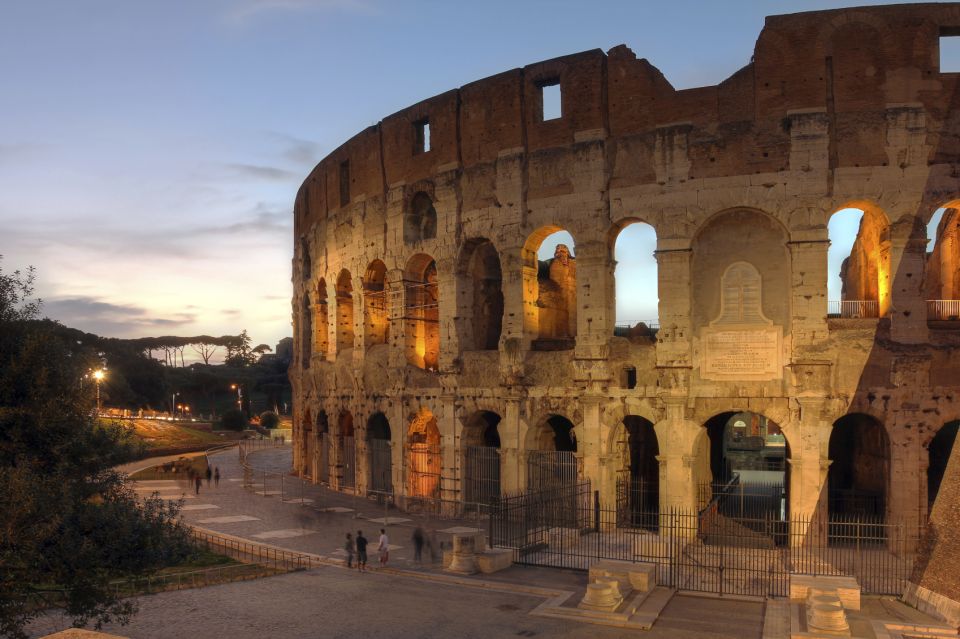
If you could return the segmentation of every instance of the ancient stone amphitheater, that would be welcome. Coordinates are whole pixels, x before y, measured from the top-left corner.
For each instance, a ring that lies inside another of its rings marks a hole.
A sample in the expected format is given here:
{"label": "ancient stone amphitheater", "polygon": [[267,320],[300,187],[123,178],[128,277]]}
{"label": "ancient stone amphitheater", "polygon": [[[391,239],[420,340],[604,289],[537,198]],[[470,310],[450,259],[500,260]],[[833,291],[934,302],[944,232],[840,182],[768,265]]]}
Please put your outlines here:
{"label": "ancient stone amphitheater", "polygon": [[[455,513],[522,491],[543,491],[587,481],[603,503],[642,513],[678,508],[701,513],[732,487],[758,486],[775,517],[865,517],[922,526],[936,497],[960,418],[960,254],[956,200],[960,193],[960,74],[940,68],[940,42],[960,32],[960,4],[915,4],[769,16],[748,65],[717,85],[677,91],[657,68],[625,46],[584,52],[513,69],[422,101],[358,133],[316,165],[296,195],[293,275],[295,467],[301,475],[359,495],[389,494],[399,506]],[[638,222],[656,231],[656,270],[658,317],[620,326],[615,315],[615,247],[621,230]],[[847,208],[862,216],[837,299],[828,299],[828,222]],[[543,240],[562,229],[574,238],[538,256]],[[932,250],[928,250],[927,224],[942,210]],[[558,114],[543,99],[559,96]]]}

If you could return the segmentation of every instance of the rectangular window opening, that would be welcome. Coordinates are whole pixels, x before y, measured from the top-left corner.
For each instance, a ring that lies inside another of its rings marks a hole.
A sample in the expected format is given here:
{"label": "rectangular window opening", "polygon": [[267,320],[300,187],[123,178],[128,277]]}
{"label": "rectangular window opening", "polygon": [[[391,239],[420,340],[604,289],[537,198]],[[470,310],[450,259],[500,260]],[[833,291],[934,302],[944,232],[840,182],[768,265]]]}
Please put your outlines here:
{"label": "rectangular window opening", "polygon": [[561,88],[559,79],[544,81],[540,84],[542,113],[541,114],[542,121],[558,119],[562,117],[562,111]]}
{"label": "rectangular window opening", "polygon": [[637,372],[635,367],[630,367],[628,366],[623,369],[621,377],[621,387],[628,389],[632,389],[636,388],[637,382]]}
{"label": "rectangular window opening", "polygon": [[342,207],[348,205],[350,201],[350,178],[349,161],[347,160],[340,163],[339,173],[340,191],[340,206]]}
{"label": "rectangular window opening", "polygon": [[430,126],[429,119],[424,119],[414,123],[414,154],[425,153],[431,151]]}
{"label": "rectangular window opening", "polygon": [[941,73],[960,73],[960,32],[941,30],[941,35],[939,39],[939,49],[940,57],[939,64]]}

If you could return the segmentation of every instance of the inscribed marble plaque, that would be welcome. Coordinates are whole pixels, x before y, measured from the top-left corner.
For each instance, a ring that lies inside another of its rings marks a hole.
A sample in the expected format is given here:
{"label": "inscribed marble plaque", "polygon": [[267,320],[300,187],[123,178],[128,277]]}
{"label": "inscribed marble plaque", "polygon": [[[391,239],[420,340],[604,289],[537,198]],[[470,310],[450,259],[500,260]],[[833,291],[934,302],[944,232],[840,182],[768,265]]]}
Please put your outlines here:
{"label": "inscribed marble plaque", "polygon": [[782,378],[782,330],[779,326],[761,327],[757,326],[744,329],[710,327],[703,330],[701,337],[701,378],[715,380],[769,380]]}

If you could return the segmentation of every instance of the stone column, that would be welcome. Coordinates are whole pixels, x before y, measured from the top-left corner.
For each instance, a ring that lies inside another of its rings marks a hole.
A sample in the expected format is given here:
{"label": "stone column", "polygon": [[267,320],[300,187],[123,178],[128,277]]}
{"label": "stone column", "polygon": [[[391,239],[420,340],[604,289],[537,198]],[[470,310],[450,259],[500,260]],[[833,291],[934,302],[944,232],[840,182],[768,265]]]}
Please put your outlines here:
{"label": "stone column", "polygon": [[610,257],[607,243],[598,241],[579,243],[576,248],[577,280],[577,334],[575,352],[575,381],[599,391],[608,384],[610,376],[607,364],[609,353],[608,343],[613,333],[615,314],[615,301],[611,293],[610,281],[613,277],[614,262]]}
{"label": "stone column", "polygon": [[451,513],[455,502],[459,501],[460,497],[457,476],[457,462],[456,458],[457,448],[457,429],[455,416],[456,402],[456,396],[451,393],[438,397],[442,407],[440,414],[435,416],[437,420],[437,425],[441,435],[441,460],[440,497],[444,502],[442,506],[443,512]]}
{"label": "stone column", "polygon": [[689,367],[691,363],[692,328],[690,319],[691,315],[691,302],[689,293],[691,285],[691,250],[680,241],[658,240],[658,249],[656,253],[658,265],[658,285],[660,293],[659,311],[660,327],[656,352],[658,367]]}
{"label": "stone column", "polygon": [[600,456],[602,449],[600,415],[600,408],[601,396],[589,394],[582,397],[580,401],[584,418],[582,424],[576,426],[577,440],[577,450],[576,455],[581,461],[584,477],[590,480],[592,490],[599,490],[603,495],[605,487],[600,468]]}
{"label": "stone column", "polygon": [[501,492],[514,492],[524,488],[520,452],[523,447],[521,439],[520,410],[520,399],[516,397],[507,397],[505,404],[505,413],[498,427],[501,439]]}
{"label": "stone column", "polygon": [[391,369],[402,368],[406,365],[406,325],[403,319],[405,315],[405,293],[404,272],[400,269],[392,269],[388,274],[386,301],[389,327],[389,345],[388,364]]}
{"label": "stone column", "polygon": [[927,307],[923,289],[923,276],[925,268],[927,240],[922,226],[904,223],[898,223],[891,228],[891,247],[889,265],[892,288],[891,305],[891,339],[901,343],[921,344],[928,342]]}
{"label": "stone column", "polygon": [[445,372],[454,370],[454,362],[459,362],[461,354],[461,345],[455,322],[457,314],[456,283],[455,264],[453,258],[445,258],[437,261],[437,278],[439,317],[439,339],[440,343],[439,362],[439,370]]}
{"label": "stone column", "polygon": [[826,321],[827,313],[827,291],[826,287],[828,264],[827,255],[829,240],[823,236],[826,230],[822,229],[807,233],[795,231],[792,239],[788,244],[791,256],[791,325],[792,345],[795,355],[823,344],[830,337]]}

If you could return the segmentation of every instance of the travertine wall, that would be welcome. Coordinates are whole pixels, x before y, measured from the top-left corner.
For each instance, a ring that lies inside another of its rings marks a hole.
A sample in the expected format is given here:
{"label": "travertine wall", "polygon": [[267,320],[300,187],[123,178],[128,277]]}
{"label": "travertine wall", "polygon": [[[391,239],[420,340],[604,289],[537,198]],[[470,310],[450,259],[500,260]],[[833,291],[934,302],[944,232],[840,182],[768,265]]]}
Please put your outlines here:
{"label": "travertine wall", "polygon": [[[515,69],[420,102],[357,134],[319,163],[298,192],[295,205],[294,324],[299,345],[291,374],[295,394],[296,468],[309,475],[317,471],[317,416],[324,414],[335,432],[339,414],[350,413],[357,431],[357,492],[367,490],[365,426],[379,412],[391,423],[394,488],[403,491],[409,428],[424,408],[435,418],[441,446],[440,496],[452,501],[462,498],[464,429],[481,410],[499,414],[501,483],[505,491],[524,487],[526,455],[548,417],[562,415],[573,423],[582,474],[612,500],[625,416],[642,417],[654,424],[659,452],[660,506],[697,507],[696,482],[711,478],[706,421],[719,413],[748,410],[767,416],[782,428],[790,451],[790,513],[801,516],[824,509],[831,429],[842,416],[859,412],[880,422],[888,439],[886,518],[916,524],[926,519],[926,446],[942,425],[960,416],[960,325],[927,322],[925,226],[935,210],[960,196],[960,74],[939,72],[939,35],[960,32],[960,4],[921,4],[816,12],[767,18],[750,64],[716,86],[676,91],[657,69],[624,46],[576,54]],[[660,328],[654,340],[614,337],[614,248],[617,232],[635,220],[656,229]],[[864,209],[864,230],[848,263],[846,299],[877,300],[882,318],[827,318],[827,221],[844,206]],[[575,290],[540,299],[536,250],[544,236],[565,228],[575,239]],[[748,334],[763,335],[763,367],[742,371],[725,345]],[[572,300],[575,340],[557,344],[558,321],[547,331],[541,323],[560,299]],[[563,117],[542,122],[540,86],[560,80]],[[425,152],[416,147],[418,125],[428,119],[432,146]],[[636,368],[636,385],[627,389],[621,381],[625,367]],[[372,311],[367,295],[379,295],[382,312]],[[499,320],[499,341],[488,333]]]}

